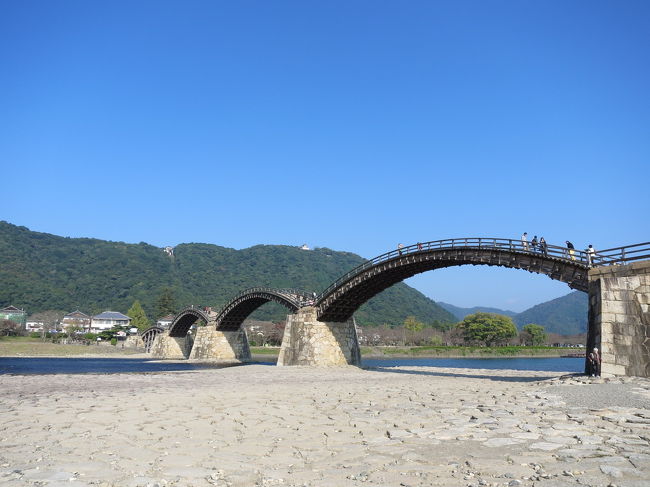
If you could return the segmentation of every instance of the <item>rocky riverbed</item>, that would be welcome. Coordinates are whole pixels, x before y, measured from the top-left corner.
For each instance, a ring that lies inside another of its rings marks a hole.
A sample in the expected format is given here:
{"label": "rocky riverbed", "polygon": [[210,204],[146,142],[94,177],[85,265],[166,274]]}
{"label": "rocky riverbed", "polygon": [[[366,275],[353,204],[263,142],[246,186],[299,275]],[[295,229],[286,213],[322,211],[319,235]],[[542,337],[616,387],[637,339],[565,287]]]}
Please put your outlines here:
{"label": "rocky riverbed", "polygon": [[606,380],[541,372],[414,367],[374,369],[281,367],[250,365],[242,367],[148,374],[25,376],[1,376],[0,484],[22,486],[96,485],[101,486],[433,486],[650,486],[650,380],[631,378]]}

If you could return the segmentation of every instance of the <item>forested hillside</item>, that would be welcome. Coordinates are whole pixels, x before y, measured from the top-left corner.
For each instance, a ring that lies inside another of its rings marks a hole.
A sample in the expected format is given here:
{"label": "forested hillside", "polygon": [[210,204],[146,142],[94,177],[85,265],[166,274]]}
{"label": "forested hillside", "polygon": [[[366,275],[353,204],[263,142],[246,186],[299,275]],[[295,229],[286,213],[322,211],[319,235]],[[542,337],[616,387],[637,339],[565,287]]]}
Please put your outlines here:
{"label": "forested hillside", "polygon": [[[290,246],[260,245],[240,250],[231,249],[209,244],[181,244],[175,248],[173,257],[166,255],[162,249],[145,243],[131,244],[84,238],[68,238],[37,232],[0,221],[0,307],[11,304],[25,309],[29,314],[50,309],[69,311],[77,309],[94,314],[107,309],[126,312],[135,299],[139,299],[150,318],[154,317],[155,303],[165,288],[171,288],[175,297],[177,308],[192,304],[219,308],[235,294],[248,287],[258,286],[285,287],[320,292],[338,277],[365,260],[353,253],[339,252],[324,248],[306,251]],[[426,323],[456,321],[454,316],[414,289],[400,282],[365,304],[355,315],[359,324],[401,324],[409,314]],[[259,319],[283,319],[287,311],[279,305],[267,304],[252,316]]]}
{"label": "forested hillside", "polygon": [[588,298],[586,292],[574,291],[567,295],[535,306],[518,314],[513,318],[517,326],[520,328],[525,325],[531,323],[539,324],[545,326],[546,331],[566,335],[571,335],[575,334],[586,333],[588,317],[587,315],[588,303]]}
{"label": "forested hillside", "polygon": [[453,314],[459,321],[462,320],[467,316],[479,312],[494,313],[504,315],[513,318],[517,313],[508,310],[504,310],[496,308],[478,306],[467,308],[459,307],[448,303],[438,302],[436,303]]}
{"label": "forested hillside", "polygon": [[547,332],[563,335],[572,335],[587,332],[587,293],[575,291],[564,296],[534,306],[520,313],[515,313],[511,311],[484,307],[463,308],[440,302],[436,303],[449,311],[459,320],[470,314],[480,311],[501,314],[511,317],[519,329],[528,324],[536,324],[544,326]]}

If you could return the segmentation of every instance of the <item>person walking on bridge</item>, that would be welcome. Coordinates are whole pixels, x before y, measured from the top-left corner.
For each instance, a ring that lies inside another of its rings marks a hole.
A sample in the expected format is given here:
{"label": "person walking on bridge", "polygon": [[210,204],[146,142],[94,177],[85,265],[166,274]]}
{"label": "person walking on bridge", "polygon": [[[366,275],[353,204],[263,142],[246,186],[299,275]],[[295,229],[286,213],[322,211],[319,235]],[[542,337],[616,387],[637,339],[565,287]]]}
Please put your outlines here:
{"label": "person walking on bridge", "polygon": [[536,234],[531,241],[532,251],[536,253],[537,251],[538,240]]}
{"label": "person walking on bridge", "polygon": [[566,244],[567,252],[567,253],[571,260],[575,260],[575,253],[574,246],[571,242],[567,240],[565,243]]}
{"label": "person walking on bridge", "polygon": [[402,255],[402,253],[404,246],[402,243],[399,243],[397,247],[399,254],[400,255]]}
{"label": "person walking on bridge", "polygon": [[524,232],[521,237],[522,246],[525,251],[529,251],[529,247],[527,237],[527,232]]}
{"label": "person walking on bridge", "polygon": [[542,238],[541,236],[539,244],[541,252],[542,252],[545,257],[548,257],[548,246],[546,241],[543,236]]}
{"label": "person walking on bridge", "polygon": [[594,263],[595,251],[595,250],[591,244],[589,244],[588,248],[586,250],[587,260],[588,266],[592,267]]}

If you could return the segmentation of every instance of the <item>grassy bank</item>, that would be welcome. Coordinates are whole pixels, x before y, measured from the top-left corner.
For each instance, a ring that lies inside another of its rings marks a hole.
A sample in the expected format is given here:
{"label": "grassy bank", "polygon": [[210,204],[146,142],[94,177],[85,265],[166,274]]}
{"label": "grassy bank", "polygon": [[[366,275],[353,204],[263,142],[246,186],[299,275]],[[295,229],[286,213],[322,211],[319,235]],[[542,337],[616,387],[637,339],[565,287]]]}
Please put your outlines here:
{"label": "grassy bank", "polygon": [[132,348],[123,348],[119,345],[114,346],[110,345],[87,345],[54,343],[50,340],[44,340],[28,337],[2,337],[0,340],[0,357],[41,356],[52,356],[63,357],[74,356],[95,355],[126,356],[141,353],[141,350],[137,350]]}
{"label": "grassy bank", "polygon": [[[572,354],[584,353],[584,349],[572,348],[544,347],[522,347],[518,346],[504,347],[474,347],[423,346],[419,347],[361,347],[362,356],[369,358],[411,358],[415,357],[470,358],[515,357],[556,357]],[[109,345],[95,345],[63,344],[27,337],[2,337],[0,341],[0,356],[10,357],[27,356],[76,356],[93,355],[126,356],[143,353],[140,350]],[[279,353],[280,347],[251,347],[251,354],[260,357],[276,358]]]}

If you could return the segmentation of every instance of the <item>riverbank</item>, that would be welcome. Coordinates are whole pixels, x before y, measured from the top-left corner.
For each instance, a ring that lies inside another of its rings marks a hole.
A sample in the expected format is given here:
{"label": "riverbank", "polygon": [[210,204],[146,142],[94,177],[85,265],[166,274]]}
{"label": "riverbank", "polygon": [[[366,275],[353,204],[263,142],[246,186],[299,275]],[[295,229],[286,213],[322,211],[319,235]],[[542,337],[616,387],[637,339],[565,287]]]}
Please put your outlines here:
{"label": "riverbank", "polygon": [[[422,347],[361,347],[361,353],[364,358],[489,358],[518,357],[522,358],[543,357],[551,358],[567,356],[571,354],[580,354],[582,349],[576,348],[544,347],[463,347],[426,346]],[[140,349],[122,347],[119,343],[115,346],[108,344],[96,344],[86,345],[54,343],[26,337],[9,337],[0,340],[0,356],[9,357],[39,357],[43,356],[62,357],[84,356],[89,357],[140,357],[149,356]],[[280,347],[251,347],[251,352],[255,361],[277,361]]]}
{"label": "riverbank", "polygon": [[398,357],[403,358],[413,357],[432,358],[491,358],[514,357],[528,358],[533,357],[562,357],[571,354],[581,353],[579,348],[507,346],[503,347],[471,347],[449,346],[415,346],[413,347],[361,347],[362,356],[372,358]]}
{"label": "riverbank", "polygon": [[151,356],[140,349],[122,347],[119,345],[114,346],[109,344],[93,344],[89,345],[54,343],[51,341],[44,341],[28,337],[3,337],[0,341],[0,357],[87,357],[91,358],[98,357],[114,357],[118,358],[131,357],[144,357]]}
{"label": "riverbank", "polygon": [[104,374],[37,376],[0,376],[2,416],[0,483],[33,487],[73,483],[78,486],[137,487],[150,485],[243,487],[300,486],[308,487],[343,486],[502,486],[549,487],[577,485],[640,487],[650,475],[650,381],[641,379],[601,380],[545,372],[407,367],[363,369],[355,367],[326,368],[252,366],[150,374]]}
{"label": "riverbank", "polygon": [[[584,356],[584,351],[578,348],[548,347],[462,347],[433,346],[393,347],[378,347],[361,347],[361,355],[365,358],[501,358],[508,357],[531,358],[550,358],[570,356]],[[251,347],[251,353],[258,357],[277,357],[279,353],[279,347]]]}

